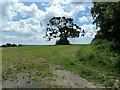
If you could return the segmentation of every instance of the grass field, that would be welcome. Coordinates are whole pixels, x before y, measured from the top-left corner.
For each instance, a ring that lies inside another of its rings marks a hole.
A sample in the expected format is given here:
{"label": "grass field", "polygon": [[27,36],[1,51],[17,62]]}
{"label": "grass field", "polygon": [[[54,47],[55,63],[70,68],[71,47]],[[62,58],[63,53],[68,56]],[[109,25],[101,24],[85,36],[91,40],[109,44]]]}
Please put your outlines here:
{"label": "grass field", "polygon": [[[65,45],[41,46],[30,46],[14,47],[2,48],[3,53],[2,58],[3,76],[4,77],[13,77],[14,75],[15,74],[20,73],[24,73],[22,72],[28,73],[33,76],[46,77],[52,76],[51,69],[50,71],[49,65],[52,64],[61,66],[60,69],[63,69],[68,70],[75,73],[88,80],[97,84],[100,84],[106,87],[117,87],[118,81],[118,75],[117,70],[115,66],[119,56],[117,53],[113,52],[112,52],[107,48],[102,48],[106,46],[105,45],[95,46],[91,44],[89,45]],[[34,71],[38,71],[38,73],[31,73]],[[32,78],[37,81],[39,81],[35,78]]]}

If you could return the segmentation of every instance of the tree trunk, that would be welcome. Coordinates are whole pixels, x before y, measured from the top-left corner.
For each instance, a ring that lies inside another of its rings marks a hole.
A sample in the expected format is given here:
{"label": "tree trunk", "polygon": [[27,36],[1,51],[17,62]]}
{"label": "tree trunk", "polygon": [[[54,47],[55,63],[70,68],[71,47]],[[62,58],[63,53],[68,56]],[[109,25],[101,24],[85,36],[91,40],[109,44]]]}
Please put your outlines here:
{"label": "tree trunk", "polygon": [[56,43],[56,45],[69,45],[70,44],[66,37],[62,38],[60,38]]}

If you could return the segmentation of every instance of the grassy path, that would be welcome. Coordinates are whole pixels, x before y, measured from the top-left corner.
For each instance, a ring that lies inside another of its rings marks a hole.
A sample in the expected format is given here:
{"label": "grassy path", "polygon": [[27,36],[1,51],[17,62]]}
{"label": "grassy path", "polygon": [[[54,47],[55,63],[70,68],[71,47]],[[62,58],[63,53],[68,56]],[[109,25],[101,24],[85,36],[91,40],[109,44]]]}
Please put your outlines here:
{"label": "grassy path", "polygon": [[[3,48],[2,66],[3,68],[3,81],[7,80],[10,81],[9,79],[13,78],[13,81],[19,78],[19,74],[23,74],[26,78],[26,74],[31,77],[29,78],[34,81],[36,81],[32,83],[39,82],[37,83],[36,83],[36,87],[40,86],[42,83],[43,87],[65,87],[58,83],[58,85],[57,85],[53,83],[49,84],[50,82],[55,81],[57,82],[57,78],[54,78],[56,72],[60,73],[61,71],[58,70],[63,70],[63,75],[57,74],[57,76],[63,78],[63,76],[68,74],[71,77],[66,76],[66,80],[67,80],[73,76],[73,77],[77,77],[79,76],[78,82],[72,83],[70,83],[70,87],[81,87],[79,86],[81,85],[75,86],[75,83],[80,83],[80,78],[84,78],[88,81],[84,81],[87,83],[91,83],[89,81],[93,82],[98,85],[97,86],[93,84],[92,83],[93,87],[104,85],[108,87],[109,87],[113,86],[114,80],[112,79],[116,77],[114,73],[114,72],[109,75],[113,74],[115,76],[113,77],[108,77],[110,70],[106,69],[102,70],[100,65],[100,67],[94,65],[95,60],[88,60],[91,59],[92,52],[94,52],[89,45],[60,45],[56,46],[31,46],[17,47]],[[56,71],[53,69],[49,68],[51,67],[50,65],[60,66],[55,69]],[[74,81],[77,80],[75,79],[77,78],[70,79]],[[82,87],[86,87],[90,85],[86,84],[87,86],[82,85],[84,86]],[[69,86],[68,83],[64,83]],[[64,82],[65,81],[62,79],[60,79],[64,81],[61,82]],[[27,83],[28,87],[30,86]],[[86,60],[84,60],[84,56]],[[106,76],[107,74],[107,78]]]}

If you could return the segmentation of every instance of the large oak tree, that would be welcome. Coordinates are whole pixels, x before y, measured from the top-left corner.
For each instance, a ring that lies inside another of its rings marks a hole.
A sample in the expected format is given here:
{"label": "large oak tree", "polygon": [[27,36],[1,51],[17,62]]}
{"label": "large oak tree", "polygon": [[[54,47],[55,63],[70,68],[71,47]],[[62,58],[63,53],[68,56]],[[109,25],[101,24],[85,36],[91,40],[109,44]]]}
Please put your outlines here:
{"label": "large oak tree", "polygon": [[51,40],[51,39],[59,37],[60,39],[55,43],[57,44],[64,45],[69,44],[68,38],[72,38],[79,37],[80,35],[80,32],[82,32],[82,35],[80,36],[85,36],[84,35],[84,30],[81,29],[81,27],[73,23],[73,19],[72,18],[60,17],[54,17],[50,19],[49,24],[47,24],[47,26],[45,38],[49,39],[47,40]]}

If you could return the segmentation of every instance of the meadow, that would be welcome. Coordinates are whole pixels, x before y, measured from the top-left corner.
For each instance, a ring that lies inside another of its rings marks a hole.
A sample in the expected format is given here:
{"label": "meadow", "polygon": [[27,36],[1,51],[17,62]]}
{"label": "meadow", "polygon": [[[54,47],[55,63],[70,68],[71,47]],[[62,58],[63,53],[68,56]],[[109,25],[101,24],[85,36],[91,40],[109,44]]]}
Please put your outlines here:
{"label": "meadow", "polygon": [[[32,76],[36,76],[35,78],[31,78],[35,81],[39,82],[43,82],[44,80],[42,81],[38,79],[38,77],[42,78],[47,77],[52,77],[53,75],[52,71],[51,73],[50,65],[52,65],[61,66],[56,68],[57,69],[61,69],[67,70],[76,74],[96,84],[101,85],[105,87],[118,87],[118,82],[119,84],[118,77],[118,69],[116,68],[116,64],[118,60],[120,57],[117,53],[114,52],[109,49],[109,42],[108,44],[105,40],[103,43],[99,44],[99,42],[94,42],[94,44],[82,45],[54,45],[34,46],[26,46],[12,47],[8,47],[2,48],[2,70],[3,78],[14,77],[15,77],[15,74],[20,73],[30,73],[28,74]],[[48,87],[54,87],[49,85],[48,85]],[[36,72],[38,73],[34,73],[34,71]]]}

